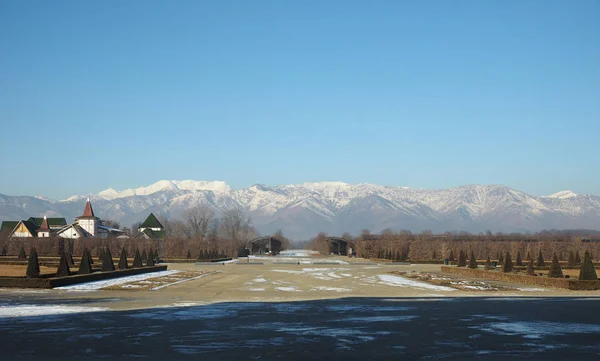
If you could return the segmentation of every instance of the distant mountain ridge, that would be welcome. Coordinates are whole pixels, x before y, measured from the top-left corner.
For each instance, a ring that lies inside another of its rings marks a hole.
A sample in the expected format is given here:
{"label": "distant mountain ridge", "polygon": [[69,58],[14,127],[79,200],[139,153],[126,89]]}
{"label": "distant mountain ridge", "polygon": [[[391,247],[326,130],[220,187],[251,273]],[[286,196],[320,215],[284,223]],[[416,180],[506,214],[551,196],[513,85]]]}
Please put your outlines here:
{"label": "distant mountain ridge", "polygon": [[280,229],[293,239],[307,239],[322,231],[332,234],[347,232],[357,234],[362,228],[377,232],[387,228],[419,231],[430,229],[436,232],[459,230],[478,232],[488,230],[505,232],[573,228],[600,229],[600,197],[593,195],[579,195],[567,190],[543,197],[534,196],[500,185],[470,185],[438,190],[429,190],[366,184],[350,184],[339,182],[324,182],[271,186],[258,184],[242,189],[232,189],[223,181],[163,180],[147,186],[119,191],[110,188],[92,196],[77,195],[57,201],[39,197],[0,195],[0,220],[26,219],[31,216],[61,216],[71,219],[80,214],[87,197],[91,198],[98,216],[128,225],[141,221],[151,212],[171,218],[180,217],[186,209],[202,204],[208,204],[218,212],[233,208],[241,208],[251,216],[255,227],[264,235]]}

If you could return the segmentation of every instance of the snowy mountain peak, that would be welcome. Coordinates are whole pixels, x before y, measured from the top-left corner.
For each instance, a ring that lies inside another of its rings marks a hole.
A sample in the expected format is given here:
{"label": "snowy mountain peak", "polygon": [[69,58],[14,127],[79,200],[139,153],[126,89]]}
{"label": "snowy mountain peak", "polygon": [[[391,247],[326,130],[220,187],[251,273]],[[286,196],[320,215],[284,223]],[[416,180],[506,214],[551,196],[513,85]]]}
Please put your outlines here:
{"label": "snowy mountain peak", "polygon": [[172,191],[176,192],[181,191],[190,192],[207,191],[211,191],[215,193],[228,193],[231,189],[224,181],[206,181],[184,180],[180,181],[174,180],[162,180],[148,186],[128,189],[122,191],[118,191],[112,188],[101,191],[98,195],[105,199],[114,199],[135,196],[145,196],[164,191]]}
{"label": "snowy mountain peak", "polygon": [[561,199],[565,199],[572,198],[577,196],[578,195],[570,190],[564,190],[553,194],[549,196],[546,197],[548,198]]}

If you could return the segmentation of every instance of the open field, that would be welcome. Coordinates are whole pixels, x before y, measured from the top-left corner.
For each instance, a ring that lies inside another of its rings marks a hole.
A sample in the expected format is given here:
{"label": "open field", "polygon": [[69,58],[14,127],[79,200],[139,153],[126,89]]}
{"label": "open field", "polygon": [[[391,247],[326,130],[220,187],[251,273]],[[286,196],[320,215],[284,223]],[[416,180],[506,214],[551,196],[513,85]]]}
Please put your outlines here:
{"label": "open field", "polygon": [[577,291],[473,279],[463,279],[441,274],[439,265],[378,264],[364,260],[341,257],[313,257],[308,253],[297,252],[274,257],[255,257],[235,263],[200,265],[185,263],[170,264],[167,271],[44,290],[0,289],[0,336],[22,346],[2,350],[9,359],[79,359],[83,354],[88,359],[141,357],[147,359],[183,359],[201,357],[235,360],[254,357],[302,359],[361,359],[368,355],[410,358],[438,355],[442,358],[522,358],[565,359],[566,355],[577,355],[579,359],[595,359],[600,351],[599,291]]}

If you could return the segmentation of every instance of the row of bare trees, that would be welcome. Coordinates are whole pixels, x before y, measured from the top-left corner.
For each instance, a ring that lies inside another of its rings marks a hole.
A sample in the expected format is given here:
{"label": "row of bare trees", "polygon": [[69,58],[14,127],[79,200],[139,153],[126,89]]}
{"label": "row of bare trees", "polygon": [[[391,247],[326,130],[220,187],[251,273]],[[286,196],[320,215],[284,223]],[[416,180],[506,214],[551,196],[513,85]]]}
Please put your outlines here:
{"label": "row of bare trees", "polygon": [[[600,257],[600,241],[595,241],[595,235],[587,235],[583,232],[546,231],[534,234],[493,234],[489,233],[475,235],[464,232],[458,233],[434,234],[428,231],[415,234],[408,231],[394,232],[387,230],[379,234],[374,235],[364,230],[359,236],[353,237],[346,233],[341,237],[352,243],[359,257],[376,258],[382,254],[390,253],[397,256],[401,259],[420,260],[441,260],[449,256],[452,251],[456,256],[460,250],[471,252],[479,259],[485,259],[489,256],[493,259],[497,258],[499,254],[509,252],[515,256],[519,251],[524,258],[528,254],[535,256],[541,251],[545,259],[550,259],[555,252],[560,260],[567,260],[571,251],[583,254],[589,250],[595,258]],[[328,236],[324,233],[320,233],[308,243],[308,248],[327,254],[329,253]]]}

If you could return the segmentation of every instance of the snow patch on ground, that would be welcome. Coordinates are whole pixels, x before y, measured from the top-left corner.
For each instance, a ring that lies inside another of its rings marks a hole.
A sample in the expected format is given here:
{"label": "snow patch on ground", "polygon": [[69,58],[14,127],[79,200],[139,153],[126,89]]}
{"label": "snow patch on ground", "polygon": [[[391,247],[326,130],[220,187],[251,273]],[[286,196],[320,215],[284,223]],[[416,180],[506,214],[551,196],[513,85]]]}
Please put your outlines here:
{"label": "snow patch on ground", "polygon": [[441,291],[457,291],[453,288],[444,286],[439,286],[413,280],[398,276],[390,275],[377,275],[380,281],[379,283],[391,286],[404,287],[422,289]]}
{"label": "snow patch on ground", "polygon": [[249,288],[246,290],[256,292],[261,291],[265,291],[265,288]]}
{"label": "snow patch on ground", "polygon": [[154,272],[130,276],[98,281],[89,282],[67,286],[53,288],[58,290],[79,291],[93,291],[101,289],[107,287],[133,282],[145,280],[154,278],[162,277],[182,272],[178,270],[168,270],[164,271]]}
{"label": "snow patch on ground", "polygon": [[276,287],[275,290],[289,292],[303,292],[295,287],[291,286],[287,286],[285,287]]}
{"label": "snow patch on ground", "polygon": [[320,286],[318,286],[313,288],[310,290],[317,291],[325,291],[344,292],[351,292],[351,289],[346,288],[332,287]]}

